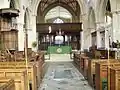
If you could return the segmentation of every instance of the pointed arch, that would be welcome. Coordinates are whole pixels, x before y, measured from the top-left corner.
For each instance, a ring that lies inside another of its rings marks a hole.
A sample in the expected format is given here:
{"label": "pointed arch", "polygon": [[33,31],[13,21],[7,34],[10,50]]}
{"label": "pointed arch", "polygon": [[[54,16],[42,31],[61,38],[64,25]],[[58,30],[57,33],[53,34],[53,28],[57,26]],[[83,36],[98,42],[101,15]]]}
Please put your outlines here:
{"label": "pointed arch", "polygon": [[96,23],[95,13],[93,7],[91,7],[89,8],[88,19],[88,28],[95,29],[96,27],[95,21]]}
{"label": "pointed arch", "polygon": [[[31,7],[32,5],[33,7],[32,6],[32,11],[33,15],[37,15],[37,11],[39,6],[39,4],[41,0],[33,0],[32,3]],[[85,7],[85,1],[83,0],[75,0],[79,3],[78,4],[80,7],[81,14],[85,14],[86,12],[86,7],[85,9],[86,5]]]}
{"label": "pointed arch", "polygon": [[[97,7],[96,7],[96,14],[98,15],[96,16],[97,17],[97,22],[104,22],[104,17],[106,13],[106,9],[110,9],[111,10],[112,7],[111,7],[111,3],[110,0],[99,0],[97,1],[97,5],[96,5]],[[109,8],[107,6],[108,6],[109,3],[109,6],[110,6]],[[107,8],[106,8],[107,7]]]}
{"label": "pointed arch", "polygon": [[26,8],[24,16],[24,28],[26,29],[30,29],[31,18],[30,17],[30,10],[27,8]]}
{"label": "pointed arch", "polygon": [[44,17],[46,15],[48,11],[57,6],[61,6],[62,7],[66,9],[70,12],[73,17],[75,17],[76,16],[74,10],[72,10],[72,8],[67,5],[63,3],[61,3],[58,5],[58,3],[53,3],[53,4],[48,6],[45,10],[43,14]]}
{"label": "pointed arch", "polygon": [[19,9],[20,9],[20,5],[19,0],[10,0],[10,8]]}

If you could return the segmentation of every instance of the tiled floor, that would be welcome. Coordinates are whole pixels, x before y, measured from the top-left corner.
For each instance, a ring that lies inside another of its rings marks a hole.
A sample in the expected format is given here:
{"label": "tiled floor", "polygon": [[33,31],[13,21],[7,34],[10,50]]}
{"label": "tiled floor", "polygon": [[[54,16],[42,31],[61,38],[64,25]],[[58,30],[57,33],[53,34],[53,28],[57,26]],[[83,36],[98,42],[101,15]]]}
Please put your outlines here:
{"label": "tiled floor", "polygon": [[88,84],[88,83],[84,78],[80,72],[76,69],[72,63],[73,62],[68,61],[70,62],[49,62],[49,67],[46,73],[42,83],[38,90],[93,90]]}

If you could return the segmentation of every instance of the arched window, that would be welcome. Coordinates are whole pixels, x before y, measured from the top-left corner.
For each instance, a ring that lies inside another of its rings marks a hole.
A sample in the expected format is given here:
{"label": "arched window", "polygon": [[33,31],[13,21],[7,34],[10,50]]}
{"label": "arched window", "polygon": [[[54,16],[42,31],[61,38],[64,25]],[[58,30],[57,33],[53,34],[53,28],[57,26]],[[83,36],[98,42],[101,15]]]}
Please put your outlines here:
{"label": "arched window", "polygon": [[53,23],[64,23],[64,21],[62,19],[58,18],[56,19],[55,19]]}
{"label": "arched window", "polygon": [[15,10],[15,4],[14,0],[10,0],[10,8],[14,8]]}

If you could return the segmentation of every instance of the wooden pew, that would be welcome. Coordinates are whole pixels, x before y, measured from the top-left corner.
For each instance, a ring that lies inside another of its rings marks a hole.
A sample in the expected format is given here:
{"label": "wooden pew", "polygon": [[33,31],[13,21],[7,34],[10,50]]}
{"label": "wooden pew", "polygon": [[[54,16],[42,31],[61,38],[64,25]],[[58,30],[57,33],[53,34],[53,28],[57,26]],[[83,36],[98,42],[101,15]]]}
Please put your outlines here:
{"label": "wooden pew", "polygon": [[[37,70],[37,75],[36,73],[37,77],[37,87],[39,87],[41,82],[44,75],[43,73],[44,63],[43,56],[36,58],[38,59],[36,62],[36,60],[28,63],[29,68],[30,67],[34,65],[35,65]],[[26,62],[24,61],[19,62],[21,61],[17,62],[0,62],[0,67],[4,68],[8,67],[15,68],[22,67],[20,68],[25,67],[26,67]]]}
{"label": "wooden pew", "polygon": [[5,78],[6,79],[1,78],[3,79],[0,78],[0,90],[15,90],[15,83],[13,79],[9,79]]}
{"label": "wooden pew", "polygon": [[31,66],[33,63],[36,65],[37,69],[37,75],[38,79],[37,77],[38,84],[38,88],[39,87],[44,76],[44,64],[45,66],[44,61],[41,57],[38,58],[39,60],[35,62],[30,62]]}
{"label": "wooden pew", "polygon": [[80,54],[74,53],[74,63],[78,66],[76,67],[80,67]]}
{"label": "wooden pew", "polygon": [[89,58],[83,55],[81,55],[80,58],[80,64],[81,72],[82,72],[84,77],[87,79],[88,75],[88,64]]}
{"label": "wooden pew", "polygon": [[[80,71],[84,71],[84,60],[88,59],[89,58],[84,55],[86,54],[80,54],[74,53],[74,61]],[[86,63],[85,62],[85,64],[86,64]]]}
{"label": "wooden pew", "polygon": [[[118,66],[120,66],[120,62],[117,60],[113,60],[115,61],[109,61],[109,64],[108,64],[108,61],[98,62],[96,63],[95,68],[95,82],[96,90],[103,90],[104,86],[106,88],[108,88],[106,87],[110,85],[108,84],[109,85],[106,84],[110,82],[109,81],[108,79],[109,79],[108,75],[109,76],[108,70],[108,65],[110,66],[109,67]],[[106,85],[106,86],[104,85],[105,83]]]}
{"label": "wooden pew", "polygon": [[[88,61],[88,83],[92,86],[94,87],[95,85],[95,81],[94,83],[95,79],[95,64],[98,62],[104,62],[102,63],[107,62],[108,59],[92,59]],[[110,59],[110,63],[111,62],[113,61],[114,63],[115,59]]]}
{"label": "wooden pew", "polygon": [[[34,70],[38,73],[36,75],[38,76],[33,75],[37,78],[35,82],[36,82],[37,87],[39,87],[41,82],[44,75],[43,71],[45,70],[43,70],[44,66],[44,54],[40,52],[36,53],[35,52],[29,57],[29,61],[30,61],[28,65],[30,67],[33,65],[35,65],[37,69],[38,70]],[[16,60],[12,60],[9,61],[11,62],[0,62],[0,68],[7,68],[5,67],[14,68],[15,69],[20,67],[21,68],[26,68],[25,61],[23,54],[23,52],[18,53],[20,52],[18,52],[14,57],[14,59],[15,59],[15,56],[16,58]],[[16,56],[18,56],[19,56],[19,60],[17,57]]]}
{"label": "wooden pew", "polygon": [[100,59],[92,59],[88,61],[88,83],[92,86],[94,87],[95,82],[94,84],[95,78],[95,63],[100,61],[104,61]]}
{"label": "wooden pew", "polygon": [[[18,73],[17,73],[17,76],[13,76],[16,75],[16,74],[13,73],[13,71],[8,71],[9,72],[1,71],[1,75],[0,75],[0,84],[4,84],[8,82],[9,79],[11,79],[14,80],[14,86],[15,86],[15,90],[28,90],[28,87],[27,87],[28,86],[26,81],[27,73],[26,71],[23,71],[23,72],[21,71],[19,72],[19,74],[20,76],[18,76]],[[4,86],[0,88],[8,88]],[[6,90],[9,90],[9,89],[6,89]],[[16,72],[18,72],[17,70]],[[13,83],[11,83],[12,85]],[[14,90],[14,87],[13,90]],[[20,72],[21,72],[21,73]],[[13,74],[14,74],[14,75]],[[9,83],[8,83],[9,84]],[[12,87],[11,87],[12,88]],[[1,89],[0,89],[1,90]],[[4,89],[3,89],[4,90]],[[12,89],[11,89],[12,90]]]}
{"label": "wooden pew", "polygon": [[110,90],[120,90],[120,68],[110,68]]}
{"label": "wooden pew", "polygon": [[[25,65],[21,66],[23,65],[13,67],[15,66],[13,65],[14,66],[10,65],[12,66],[7,65],[9,66],[4,67],[6,66],[2,67],[0,67],[0,73],[3,77],[3,75],[9,77],[10,76],[17,77],[15,76],[20,76],[21,71],[25,70],[26,69]],[[35,70],[37,70],[35,65],[31,66],[28,66],[28,76],[29,80],[32,85],[32,90],[37,90],[37,71]],[[10,73],[5,73],[5,72],[9,72]]]}

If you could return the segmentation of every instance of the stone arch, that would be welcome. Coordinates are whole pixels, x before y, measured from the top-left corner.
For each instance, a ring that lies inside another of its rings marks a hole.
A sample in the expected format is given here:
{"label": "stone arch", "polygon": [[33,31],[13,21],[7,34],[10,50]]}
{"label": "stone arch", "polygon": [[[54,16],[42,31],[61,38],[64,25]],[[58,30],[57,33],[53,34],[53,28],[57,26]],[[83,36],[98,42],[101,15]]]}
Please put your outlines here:
{"label": "stone arch", "polygon": [[[36,42],[36,33],[35,35],[36,31],[37,30],[32,30],[33,28],[31,26],[32,21],[31,14],[29,8],[27,8],[25,9],[24,18],[24,28],[26,32],[27,30],[27,36],[26,34],[28,48],[32,48],[32,44],[35,40]],[[35,32],[35,33],[34,34],[34,32]]]}
{"label": "stone arch", "polygon": [[72,21],[70,19],[66,19],[62,17],[54,17],[56,18],[49,19],[48,18],[47,23],[52,23],[58,18],[62,20],[63,22],[68,23]]}
{"label": "stone arch", "polygon": [[19,9],[20,9],[20,5],[19,0],[10,0],[10,8]]}
{"label": "stone arch", "polygon": [[[33,15],[37,15],[37,11],[39,4],[41,0],[34,0],[32,3],[32,7],[33,5],[32,9],[32,13]],[[75,0],[79,2],[77,3],[81,6],[80,7],[81,14],[85,14],[86,12],[86,10],[85,1],[79,0]]]}
{"label": "stone arch", "polygon": [[111,11],[114,12],[117,10],[119,10],[120,12],[120,0],[110,0],[111,4]]}
{"label": "stone arch", "polygon": [[[117,9],[120,10],[120,0],[109,0],[109,2],[110,1],[111,8],[111,12],[115,12]],[[97,0],[96,6],[96,10],[98,13],[101,7],[102,9],[103,4],[105,4],[106,5],[108,1],[108,0],[102,0]]]}
{"label": "stone arch", "polygon": [[95,21],[96,23],[95,13],[93,7],[91,7],[89,8],[88,17],[88,28],[93,29],[97,28],[96,27]]}
{"label": "stone arch", "polygon": [[64,3],[59,3],[59,5],[58,4],[57,2],[56,2],[52,4],[47,7],[43,13],[44,18],[45,16],[46,15],[48,11],[57,6],[59,6],[60,6],[68,10],[71,14],[74,20],[76,16],[76,15],[73,9]]}
{"label": "stone arch", "polygon": [[[98,0],[96,6],[97,4],[96,11],[96,16],[97,22],[104,23],[104,17],[106,12],[106,8],[108,0]],[[110,5],[111,7],[111,2]],[[111,0],[109,0],[109,1],[110,1]]]}
{"label": "stone arch", "polygon": [[27,8],[26,8],[24,16],[24,28],[26,29],[30,29],[31,18],[30,17],[30,10]]}

